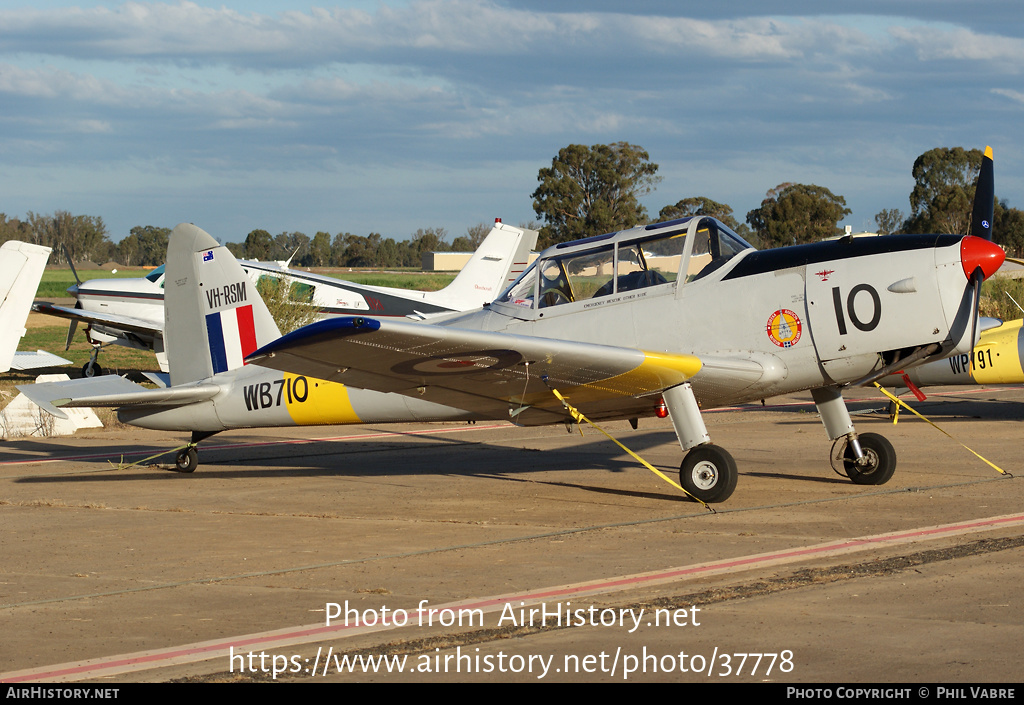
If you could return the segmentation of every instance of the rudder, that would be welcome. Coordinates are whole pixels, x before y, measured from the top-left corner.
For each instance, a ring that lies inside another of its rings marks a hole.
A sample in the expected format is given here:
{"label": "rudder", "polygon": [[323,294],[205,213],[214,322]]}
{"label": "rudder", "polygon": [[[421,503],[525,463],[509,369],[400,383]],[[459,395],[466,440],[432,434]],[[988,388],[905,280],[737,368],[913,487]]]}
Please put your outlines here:
{"label": "rudder", "polygon": [[26,331],[25,324],[51,249],[47,247],[12,240],[4,243],[0,249],[0,330],[3,334],[0,338],[0,371],[9,371],[18,345]]}

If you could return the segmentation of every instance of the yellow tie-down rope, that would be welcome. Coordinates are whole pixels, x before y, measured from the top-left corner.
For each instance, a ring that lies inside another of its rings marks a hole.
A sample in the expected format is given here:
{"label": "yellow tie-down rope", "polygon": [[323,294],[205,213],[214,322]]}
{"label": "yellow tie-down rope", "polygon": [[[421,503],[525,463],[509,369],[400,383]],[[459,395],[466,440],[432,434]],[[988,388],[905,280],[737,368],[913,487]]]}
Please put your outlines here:
{"label": "yellow tie-down rope", "polygon": [[1012,474],[1003,470],[957,439],[930,420],[915,410],[903,401],[882,387],[877,382],[873,385],[893,402],[897,405],[896,412],[893,417],[893,424],[897,424],[899,409],[901,406],[905,408],[916,416],[920,418],[955,442],[957,443],[998,472],[1012,478]]}
{"label": "yellow tie-down rope", "polygon": [[174,453],[189,448],[191,443],[168,451],[161,451],[151,456],[136,461],[131,463],[125,463],[123,453],[121,456],[120,462],[116,464],[108,459],[110,465],[112,470],[124,470],[128,469],[170,453]]}
{"label": "yellow tie-down rope", "polygon": [[677,483],[650,464],[644,459],[621,443],[602,428],[587,418],[577,409],[568,402],[555,388],[550,389],[578,424],[584,421],[602,433],[648,469],[662,479],[685,494],[701,504],[712,513],[716,513],[714,509],[704,502],[687,491]]}

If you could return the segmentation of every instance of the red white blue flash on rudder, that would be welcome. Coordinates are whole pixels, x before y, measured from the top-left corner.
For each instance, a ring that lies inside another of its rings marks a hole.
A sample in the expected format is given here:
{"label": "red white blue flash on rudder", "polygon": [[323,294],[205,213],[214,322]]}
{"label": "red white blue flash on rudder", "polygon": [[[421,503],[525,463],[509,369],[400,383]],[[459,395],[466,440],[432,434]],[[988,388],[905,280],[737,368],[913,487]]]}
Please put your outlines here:
{"label": "red white blue flash on rudder", "polygon": [[206,321],[209,344],[214,373],[219,373],[242,366],[245,357],[255,351],[257,347],[252,305],[246,305],[237,308],[206,314]]}

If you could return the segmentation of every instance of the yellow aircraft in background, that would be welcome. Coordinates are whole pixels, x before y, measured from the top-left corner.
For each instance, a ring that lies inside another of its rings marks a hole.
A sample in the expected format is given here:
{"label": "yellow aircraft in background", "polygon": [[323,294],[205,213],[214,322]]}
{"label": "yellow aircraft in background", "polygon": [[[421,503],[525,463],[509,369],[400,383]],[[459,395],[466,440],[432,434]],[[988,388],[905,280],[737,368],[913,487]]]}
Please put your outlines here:
{"label": "yellow aircraft in background", "polygon": [[961,353],[894,374],[879,381],[880,386],[909,388],[922,401],[925,397],[919,388],[928,386],[969,385],[1024,384],[1024,319],[1010,320],[981,331],[978,342],[971,354]]}

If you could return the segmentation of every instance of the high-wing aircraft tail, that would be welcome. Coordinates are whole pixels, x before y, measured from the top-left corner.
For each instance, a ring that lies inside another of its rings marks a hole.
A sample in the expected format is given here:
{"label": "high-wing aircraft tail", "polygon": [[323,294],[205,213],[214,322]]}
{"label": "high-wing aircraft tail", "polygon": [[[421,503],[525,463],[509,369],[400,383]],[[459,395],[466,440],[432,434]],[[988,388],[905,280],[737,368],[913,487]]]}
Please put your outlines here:
{"label": "high-wing aircraft tail", "polygon": [[191,224],[179,224],[169,236],[167,270],[177,276],[165,280],[165,346],[168,356],[172,386],[196,381],[242,366],[245,356],[279,337],[280,333],[270,313],[252,282],[230,252],[205,231]]}
{"label": "high-wing aircraft tail", "polygon": [[532,250],[536,245],[539,232],[507,225],[497,221],[490,232],[458,275],[448,286],[430,297],[433,303],[450,305],[454,308],[461,310],[466,308],[466,302],[476,302],[479,306],[491,301],[526,268]]}
{"label": "high-wing aircraft tail", "polygon": [[0,245],[0,330],[3,334],[0,338],[0,373],[11,369],[18,344],[25,333],[25,323],[51,250],[47,247],[11,240]]}

